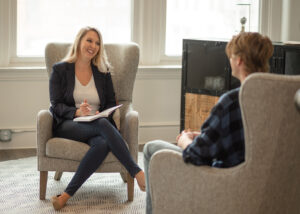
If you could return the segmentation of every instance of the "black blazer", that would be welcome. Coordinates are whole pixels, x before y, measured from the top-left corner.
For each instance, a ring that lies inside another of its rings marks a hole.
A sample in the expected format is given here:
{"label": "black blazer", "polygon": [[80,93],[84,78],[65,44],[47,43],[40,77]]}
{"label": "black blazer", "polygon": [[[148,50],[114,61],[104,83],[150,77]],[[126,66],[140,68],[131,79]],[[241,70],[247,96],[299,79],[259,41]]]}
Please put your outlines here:
{"label": "black blazer", "polygon": [[[50,78],[49,86],[50,96],[50,104],[51,102],[50,110],[53,116],[53,129],[55,130],[59,124],[60,124],[65,120],[71,120],[75,117],[76,109],[73,94],[75,83],[75,63],[59,62],[53,66],[52,72]],[[100,105],[99,112],[116,105],[115,94],[111,77],[111,73],[105,73],[99,72],[98,68],[92,64],[91,65],[93,74],[96,87],[100,101]],[[112,118],[112,113],[109,118],[110,122],[115,126],[116,126]]]}

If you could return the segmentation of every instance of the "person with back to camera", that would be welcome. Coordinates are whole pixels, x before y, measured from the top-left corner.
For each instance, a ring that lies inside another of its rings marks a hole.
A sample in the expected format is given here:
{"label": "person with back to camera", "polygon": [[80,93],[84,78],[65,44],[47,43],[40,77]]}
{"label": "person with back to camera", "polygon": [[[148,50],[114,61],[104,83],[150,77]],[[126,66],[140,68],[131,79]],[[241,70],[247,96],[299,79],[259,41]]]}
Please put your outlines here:
{"label": "person with back to camera", "polygon": [[125,142],[116,127],[111,115],[107,118],[100,118],[91,122],[86,123],[74,122],[73,119],[77,117],[97,114],[106,109],[116,105],[115,95],[111,75],[109,71],[110,66],[106,56],[101,34],[96,28],[86,27],[79,31],[67,57],[53,66],[53,70],[50,79],[50,99],[51,105],[50,110],[53,115],[54,120],[53,125],[53,136],[58,137],[65,138],[82,142],[88,144],[90,148],[81,161],[77,170],[64,192],[60,195],[52,196],[52,203],[55,209],[58,210],[64,207],[69,198],[73,196],[80,187],[101,164],[108,154],[110,150],[125,167],[132,177],[136,178],[141,191],[145,191],[145,180],[144,173],[131,156]]}
{"label": "person with back to camera", "polygon": [[[245,156],[244,133],[242,119],[239,103],[239,92],[240,88],[236,88],[223,94],[216,105],[212,109],[209,117],[203,124],[200,132],[196,131],[184,130],[176,137],[177,146],[161,140],[152,141],[146,144],[144,148],[144,163],[146,179],[146,214],[152,213],[152,207],[149,186],[149,176],[148,171],[150,159],[154,153],[162,149],[168,149],[177,151],[182,153],[183,159],[186,163],[191,163],[195,165],[206,165],[223,168],[236,166],[244,161]],[[258,33],[248,32],[246,33],[241,33],[233,37],[226,47],[226,53],[230,61],[233,76],[240,80],[242,85],[247,76],[257,72],[269,72],[269,60],[273,53],[273,47],[269,38],[261,35]]]}

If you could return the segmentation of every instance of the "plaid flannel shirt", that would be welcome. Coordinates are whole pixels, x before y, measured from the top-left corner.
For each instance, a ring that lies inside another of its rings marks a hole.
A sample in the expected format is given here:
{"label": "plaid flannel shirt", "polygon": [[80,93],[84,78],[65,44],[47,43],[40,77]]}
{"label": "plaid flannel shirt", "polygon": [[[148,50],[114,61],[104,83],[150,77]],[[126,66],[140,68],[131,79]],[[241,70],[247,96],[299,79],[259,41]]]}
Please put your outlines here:
{"label": "plaid flannel shirt", "polygon": [[241,114],[238,97],[240,88],[236,88],[222,95],[217,103],[212,110],[210,115],[208,118],[203,124],[201,128],[201,134],[195,138],[191,144],[183,151],[183,158],[185,162],[189,162],[195,165],[207,165],[217,167],[222,167],[222,168],[234,166],[244,161],[245,150],[244,139],[244,133]]}

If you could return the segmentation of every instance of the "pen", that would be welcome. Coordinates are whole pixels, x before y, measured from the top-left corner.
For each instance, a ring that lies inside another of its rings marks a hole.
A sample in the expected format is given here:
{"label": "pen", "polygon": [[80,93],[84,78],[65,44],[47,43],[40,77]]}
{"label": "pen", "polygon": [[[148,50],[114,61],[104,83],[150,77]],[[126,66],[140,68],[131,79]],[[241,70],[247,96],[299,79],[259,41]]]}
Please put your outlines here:
{"label": "pen", "polygon": [[89,106],[89,105],[86,100],[85,98],[84,102],[81,103],[83,104],[87,104],[86,108],[90,111],[92,110]]}

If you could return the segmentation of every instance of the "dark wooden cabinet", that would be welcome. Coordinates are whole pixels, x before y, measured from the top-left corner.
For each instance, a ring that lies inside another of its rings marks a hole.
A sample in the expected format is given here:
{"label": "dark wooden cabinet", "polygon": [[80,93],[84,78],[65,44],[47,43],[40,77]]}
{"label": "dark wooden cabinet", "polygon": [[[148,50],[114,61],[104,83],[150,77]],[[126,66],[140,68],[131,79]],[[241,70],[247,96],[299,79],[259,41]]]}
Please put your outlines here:
{"label": "dark wooden cabinet", "polygon": [[[229,61],[226,55],[225,50],[227,43],[226,41],[197,40],[183,39],[182,69],[181,105],[180,126],[181,130],[187,129],[198,130],[209,115],[211,109],[215,104],[220,96],[227,91],[240,86],[239,80],[231,76],[231,70]],[[273,43],[274,47],[274,53],[270,61],[270,72],[272,73],[294,75],[300,74],[300,45],[287,45],[280,43]]]}

